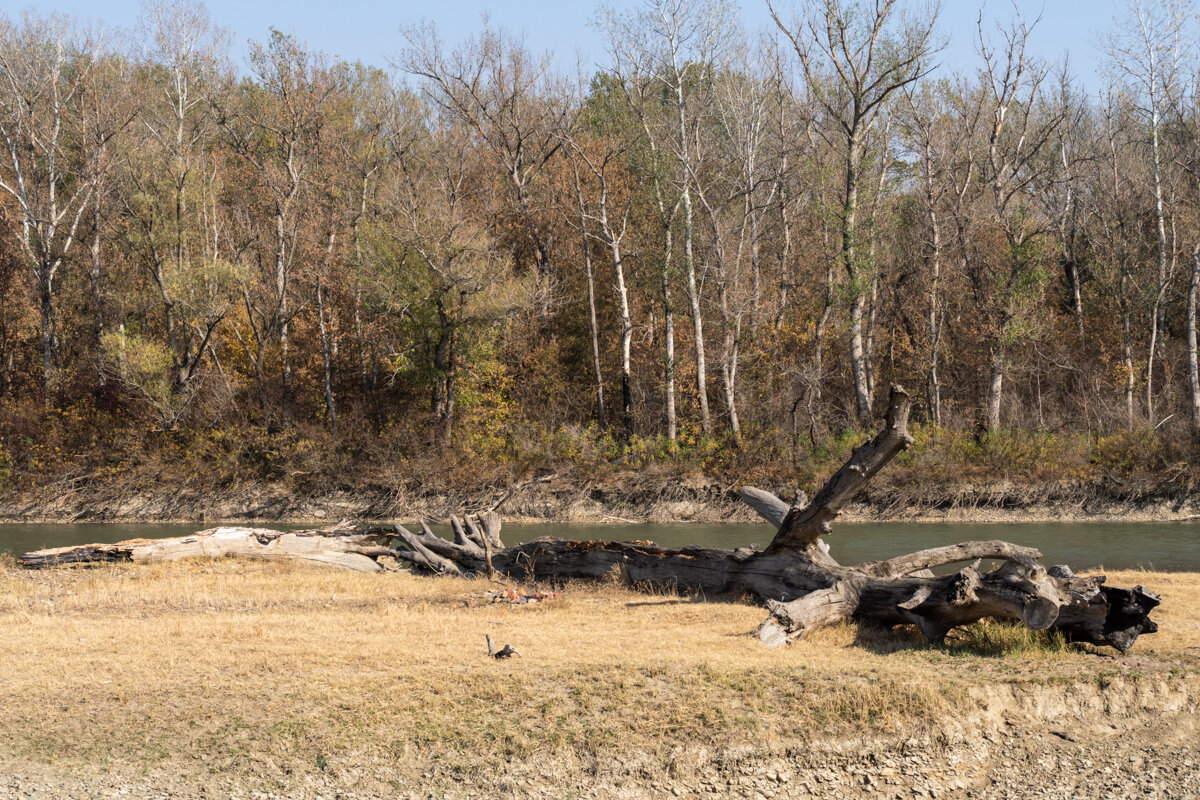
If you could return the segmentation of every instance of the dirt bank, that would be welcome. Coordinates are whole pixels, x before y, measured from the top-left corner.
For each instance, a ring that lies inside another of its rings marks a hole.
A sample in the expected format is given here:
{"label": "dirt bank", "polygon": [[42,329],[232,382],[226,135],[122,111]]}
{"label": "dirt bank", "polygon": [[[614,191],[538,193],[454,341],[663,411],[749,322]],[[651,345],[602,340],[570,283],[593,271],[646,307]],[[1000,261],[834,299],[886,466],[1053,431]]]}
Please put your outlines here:
{"label": "dirt bank", "polygon": [[[252,483],[230,488],[201,488],[169,485],[129,486],[62,483],[24,494],[0,495],[0,522],[265,522],[320,523],[341,519],[443,519],[452,514],[495,507],[508,521],[597,523],[616,522],[757,522],[757,516],[733,492],[741,483],[699,475],[684,479],[662,476],[618,476],[605,481],[579,481],[568,475],[555,475],[504,485],[490,484],[449,488],[421,479],[398,484],[342,488],[298,487],[285,483]],[[865,492],[844,514],[846,521],[953,521],[957,522],[1124,521],[1190,520],[1200,514],[1200,495],[1171,486],[1117,486],[1101,483],[1063,482],[1030,486],[1005,482],[932,487],[894,486],[884,483]],[[789,486],[767,486],[789,500],[796,492]]]}
{"label": "dirt bank", "polygon": [[1200,737],[1195,716],[1200,680],[1175,676],[1129,682],[1114,678],[1101,690],[1094,684],[1040,686],[995,685],[972,690],[975,712],[946,720],[940,731],[822,740],[819,730],[798,731],[793,741],[719,748],[677,746],[665,755],[633,751],[624,756],[581,760],[566,758],[515,759],[497,770],[466,776],[431,759],[420,765],[383,765],[348,755],[325,762],[322,769],[287,775],[295,766],[280,763],[253,776],[158,770],[60,768],[26,761],[10,762],[0,783],[0,800],[44,800],[124,797],[211,800],[215,798],[384,800],[394,798],[594,798],[709,797],[827,799],[838,798],[973,798],[993,800],[1074,800],[1082,798],[1193,798],[1200,795]]}

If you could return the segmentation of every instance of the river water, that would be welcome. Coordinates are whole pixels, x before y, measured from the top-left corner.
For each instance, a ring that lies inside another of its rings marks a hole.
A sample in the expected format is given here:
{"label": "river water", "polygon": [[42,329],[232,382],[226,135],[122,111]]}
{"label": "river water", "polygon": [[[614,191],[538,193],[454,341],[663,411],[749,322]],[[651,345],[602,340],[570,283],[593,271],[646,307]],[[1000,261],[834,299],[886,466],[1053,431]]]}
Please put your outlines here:
{"label": "river water", "polygon": [[[1046,564],[1065,563],[1077,570],[1102,566],[1110,569],[1143,568],[1170,571],[1200,571],[1200,527],[1195,523],[1086,523],[839,523],[828,538],[832,555],[843,565],[886,558],[936,546],[981,539],[1000,539],[1042,550]],[[670,548],[690,544],[730,548],[756,543],[764,547],[773,535],[772,527],[764,523],[753,525],[710,524],[636,525],[505,524],[501,534],[506,544],[516,544],[542,536],[578,539],[649,540]],[[18,554],[39,548],[185,535],[212,525],[200,524],[153,525],[149,524],[0,524],[0,551]],[[302,527],[260,524],[256,526],[283,529]]]}

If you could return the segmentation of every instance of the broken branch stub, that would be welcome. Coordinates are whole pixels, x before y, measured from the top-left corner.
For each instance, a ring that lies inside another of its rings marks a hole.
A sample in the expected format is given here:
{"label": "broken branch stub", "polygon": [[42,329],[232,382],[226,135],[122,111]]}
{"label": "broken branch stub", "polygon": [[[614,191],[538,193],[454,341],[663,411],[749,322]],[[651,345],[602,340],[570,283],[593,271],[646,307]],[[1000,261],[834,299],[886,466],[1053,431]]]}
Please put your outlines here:
{"label": "broken branch stub", "polygon": [[913,440],[906,427],[911,404],[910,396],[902,387],[892,386],[884,426],[871,441],[853,450],[851,457],[825,484],[807,506],[793,506],[779,525],[778,531],[767,551],[782,550],[810,544],[822,535],[830,532],[830,524],[866,483],[873,477],[897,454],[910,446]]}

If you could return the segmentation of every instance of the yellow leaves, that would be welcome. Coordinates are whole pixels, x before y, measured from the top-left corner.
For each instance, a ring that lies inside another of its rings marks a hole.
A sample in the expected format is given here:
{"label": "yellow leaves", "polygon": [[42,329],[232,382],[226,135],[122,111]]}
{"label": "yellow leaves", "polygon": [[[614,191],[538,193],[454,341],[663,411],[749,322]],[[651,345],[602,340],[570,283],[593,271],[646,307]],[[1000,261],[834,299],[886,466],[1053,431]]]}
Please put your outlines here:
{"label": "yellow leaves", "polygon": [[128,390],[139,396],[156,411],[164,428],[171,428],[178,423],[180,415],[190,399],[186,391],[177,390],[173,373],[176,357],[164,344],[135,333],[120,330],[109,332],[102,337],[101,346],[107,371]]}
{"label": "yellow leaves", "polygon": [[508,446],[512,427],[519,416],[519,411],[510,394],[511,378],[502,360],[495,339],[486,332],[472,350],[473,368],[462,376],[458,397],[458,406],[461,417],[460,433],[457,438],[460,447],[484,455],[499,457]]}

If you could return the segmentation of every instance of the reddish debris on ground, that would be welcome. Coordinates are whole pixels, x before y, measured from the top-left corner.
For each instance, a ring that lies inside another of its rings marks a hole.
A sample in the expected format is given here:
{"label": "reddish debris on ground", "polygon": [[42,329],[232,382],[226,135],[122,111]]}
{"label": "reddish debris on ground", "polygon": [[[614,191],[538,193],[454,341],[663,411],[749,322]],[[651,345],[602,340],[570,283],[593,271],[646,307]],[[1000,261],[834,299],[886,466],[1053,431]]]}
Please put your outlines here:
{"label": "reddish debris on ground", "polygon": [[488,592],[485,596],[494,602],[504,602],[515,605],[560,598],[561,593],[545,592],[528,592],[522,589],[507,587],[502,590]]}

